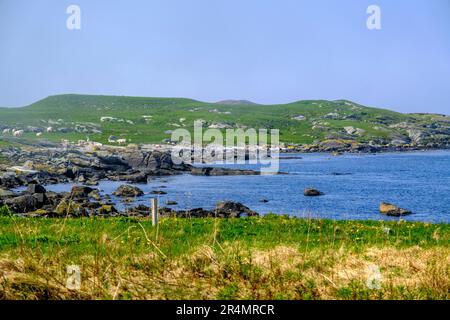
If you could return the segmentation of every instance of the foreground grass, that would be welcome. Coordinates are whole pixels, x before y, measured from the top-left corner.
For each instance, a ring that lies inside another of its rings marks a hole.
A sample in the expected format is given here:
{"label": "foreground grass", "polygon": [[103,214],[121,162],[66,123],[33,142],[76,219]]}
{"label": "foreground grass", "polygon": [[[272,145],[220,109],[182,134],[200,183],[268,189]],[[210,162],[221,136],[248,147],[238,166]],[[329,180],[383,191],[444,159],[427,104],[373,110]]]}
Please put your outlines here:
{"label": "foreground grass", "polygon": [[[162,219],[158,228],[153,228],[148,220],[126,219],[22,219],[7,217],[0,217],[0,298],[7,299],[446,299],[450,298],[449,243],[450,228],[448,224],[438,225],[419,223],[369,221],[338,221],[299,219],[271,215],[265,217],[227,220],[205,219]],[[81,267],[82,290],[70,290],[66,288],[67,275],[66,266],[75,264]],[[375,279],[379,286],[368,286],[375,269],[381,273]]]}

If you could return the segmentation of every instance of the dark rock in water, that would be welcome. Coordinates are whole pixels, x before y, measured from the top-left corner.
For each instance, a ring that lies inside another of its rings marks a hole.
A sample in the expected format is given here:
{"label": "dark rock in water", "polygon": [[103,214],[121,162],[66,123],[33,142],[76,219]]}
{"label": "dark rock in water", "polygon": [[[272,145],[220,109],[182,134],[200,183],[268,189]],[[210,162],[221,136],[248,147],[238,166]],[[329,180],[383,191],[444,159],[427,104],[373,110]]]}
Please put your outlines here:
{"label": "dark rock in water", "polygon": [[29,184],[27,188],[27,193],[32,194],[44,194],[46,193],[46,189],[41,185],[32,183],[33,184]]}
{"label": "dark rock in water", "polygon": [[167,192],[159,190],[155,190],[151,191],[151,194],[162,195],[168,194],[167,193]]}
{"label": "dark rock in water", "polygon": [[227,201],[223,202],[220,202],[216,204],[215,213],[219,216],[227,218],[232,218],[236,217],[240,218],[241,214],[245,214],[249,216],[258,216],[258,213],[249,209],[249,208],[242,204],[237,202]]}
{"label": "dark rock in water", "polygon": [[144,192],[140,189],[137,187],[129,185],[121,185],[117,190],[113,192],[114,195],[120,197],[136,197],[144,195]]}
{"label": "dark rock in water", "polygon": [[412,213],[412,212],[389,203],[382,202],[380,205],[380,213],[385,214],[389,216],[399,216],[408,215]]}
{"label": "dark rock in water", "polygon": [[191,170],[191,174],[193,175],[208,176],[216,176],[237,175],[260,175],[260,171],[248,170],[232,169],[228,168],[206,167],[193,167]]}
{"label": "dark rock in water", "polygon": [[304,191],[304,196],[306,196],[311,197],[324,195],[325,194],[320,191],[316,189],[312,188],[306,188]]}
{"label": "dark rock in water", "polygon": [[89,195],[94,189],[91,188],[86,186],[74,186],[73,188],[72,186],[71,197],[74,199],[83,199],[88,197]]}
{"label": "dark rock in water", "polygon": [[18,213],[25,213],[34,211],[40,208],[41,207],[38,199],[31,195],[22,195],[24,196],[20,196],[10,199],[6,199],[5,203],[13,212]]}

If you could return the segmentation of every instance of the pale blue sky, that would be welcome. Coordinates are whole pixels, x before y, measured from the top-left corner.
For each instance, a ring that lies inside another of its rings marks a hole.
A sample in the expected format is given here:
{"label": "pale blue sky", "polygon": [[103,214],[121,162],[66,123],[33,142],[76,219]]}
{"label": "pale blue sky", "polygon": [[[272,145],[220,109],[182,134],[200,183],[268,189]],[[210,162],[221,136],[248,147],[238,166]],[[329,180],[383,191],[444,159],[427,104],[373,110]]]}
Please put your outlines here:
{"label": "pale blue sky", "polygon": [[[0,0],[0,106],[23,106],[52,94],[75,93],[146,96],[186,97],[207,101],[227,99],[247,99],[261,103],[283,103],[306,99],[348,99],[367,105],[388,108],[404,112],[436,112],[450,114],[450,0],[444,0],[303,0],[150,0],[146,1],[62,0]],[[380,5],[382,12],[382,31],[371,31],[366,28],[366,8],[372,4]],[[69,32],[66,27],[66,7],[71,4],[80,5],[82,30]]]}

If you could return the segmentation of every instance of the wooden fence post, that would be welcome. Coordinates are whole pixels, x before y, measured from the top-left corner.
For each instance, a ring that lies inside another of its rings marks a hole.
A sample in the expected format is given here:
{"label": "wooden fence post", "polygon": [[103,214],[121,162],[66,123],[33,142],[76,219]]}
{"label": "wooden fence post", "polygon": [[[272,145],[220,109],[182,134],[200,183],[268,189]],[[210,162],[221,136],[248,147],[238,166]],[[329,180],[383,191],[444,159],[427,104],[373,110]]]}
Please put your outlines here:
{"label": "wooden fence post", "polygon": [[155,226],[158,224],[158,203],[157,198],[153,198],[151,199],[152,215],[152,225]]}

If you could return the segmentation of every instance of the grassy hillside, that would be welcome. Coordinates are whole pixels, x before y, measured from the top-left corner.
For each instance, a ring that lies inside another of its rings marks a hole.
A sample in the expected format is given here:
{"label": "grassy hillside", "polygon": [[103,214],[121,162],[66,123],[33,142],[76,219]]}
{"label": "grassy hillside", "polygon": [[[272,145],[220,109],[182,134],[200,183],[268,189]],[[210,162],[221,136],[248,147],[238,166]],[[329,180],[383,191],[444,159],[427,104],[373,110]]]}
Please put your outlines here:
{"label": "grassy hillside", "polygon": [[[310,220],[270,215],[260,218],[226,219],[162,219],[158,229],[153,228],[147,219],[19,219],[11,217],[0,217],[0,271],[2,275],[0,286],[0,299],[263,299],[448,299],[450,290],[449,257],[449,225],[399,222]],[[68,290],[66,286],[68,265],[79,265],[81,273],[81,290]]]}
{"label": "grassy hillside", "polygon": [[[255,128],[280,129],[282,142],[304,144],[327,139],[349,139],[364,142],[382,139],[408,138],[402,123],[413,124],[425,128],[427,124],[441,121],[448,124],[449,118],[436,115],[408,115],[382,109],[370,108],[345,100],[333,101],[318,100],[314,101],[301,101],[280,105],[261,105],[235,102],[207,103],[188,99],[172,98],[158,98],[76,95],[60,95],[48,97],[24,108],[0,108],[0,129],[25,129],[24,138],[35,140],[59,141],[64,138],[74,141],[88,137],[93,141],[106,142],[110,134],[134,143],[157,143],[170,137],[170,131],[180,127],[192,130],[194,120],[205,119],[205,128],[209,126],[223,128]],[[358,132],[348,133],[343,127],[353,127]],[[47,127],[52,127],[53,132],[46,132]],[[36,137],[36,132],[43,132],[40,137]],[[4,134],[3,139],[9,139],[10,135]],[[401,124],[393,129],[395,124]]]}

